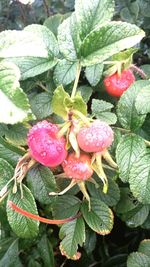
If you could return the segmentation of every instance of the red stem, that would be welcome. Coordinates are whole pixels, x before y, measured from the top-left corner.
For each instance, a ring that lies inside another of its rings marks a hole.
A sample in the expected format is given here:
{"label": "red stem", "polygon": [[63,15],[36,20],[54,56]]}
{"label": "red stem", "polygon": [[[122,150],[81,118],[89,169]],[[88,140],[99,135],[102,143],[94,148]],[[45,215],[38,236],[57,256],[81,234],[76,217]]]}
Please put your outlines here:
{"label": "red stem", "polygon": [[44,218],[34,214],[30,213],[27,211],[20,208],[11,201],[8,201],[8,204],[10,208],[11,208],[22,215],[32,219],[35,220],[45,223],[50,224],[64,224],[64,223],[72,221],[77,218],[81,216],[80,215],[79,213],[76,215],[75,216],[64,219],[56,220],[52,220]]}

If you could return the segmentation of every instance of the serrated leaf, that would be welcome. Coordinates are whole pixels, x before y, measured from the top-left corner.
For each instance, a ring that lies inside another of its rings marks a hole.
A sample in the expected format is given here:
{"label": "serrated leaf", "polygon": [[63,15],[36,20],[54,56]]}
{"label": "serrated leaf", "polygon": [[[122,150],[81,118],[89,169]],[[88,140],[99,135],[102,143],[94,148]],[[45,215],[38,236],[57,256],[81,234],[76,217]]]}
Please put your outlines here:
{"label": "serrated leaf", "polygon": [[0,122],[2,122],[8,124],[14,124],[18,122],[22,121],[28,118],[28,117],[31,113],[30,107],[28,99],[26,95],[20,87],[19,83],[20,73],[18,67],[12,63],[5,62],[1,61],[0,64]]}
{"label": "serrated leaf", "polygon": [[40,120],[49,116],[52,114],[52,108],[51,104],[52,100],[52,94],[51,92],[47,93],[48,92],[42,92],[44,93],[36,94],[32,99],[31,97],[30,103],[32,111],[38,120]]}
{"label": "serrated leaf", "polygon": [[82,246],[85,241],[85,226],[84,221],[81,217],[79,218],[72,221],[73,222],[66,223],[61,227],[60,232],[59,234],[61,239],[63,239],[60,244],[60,249],[62,254],[64,255],[69,259],[77,259],[78,247],[79,244],[82,248]]}
{"label": "serrated leaf", "polygon": [[15,145],[20,146],[20,145],[22,146],[26,145],[27,141],[26,143],[27,138],[27,134],[29,130],[29,126],[28,128],[25,124],[17,123],[19,124],[16,124],[8,126],[8,129],[5,135],[5,138],[11,143]]}
{"label": "serrated leaf", "polygon": [[112,22],[106,24],[100,28],[93,31],[85,38],[81,46],[81,51],[80,51],[82,58],[82,65],[84,66],[88,66],[103,62],[103,61],[117,53],[123,50],[131,47],[138,43],[145,36],[144,32],[137,27],[138,26],[133,25],[123,22]]}
{"label": "serrated leaf", "polygon": [[144,254],[139,252],[134,252],[130,254],[127,260],[127,267],[149,267],[150,265],[150,258]]}
{"label": "serrated leaf", "polygon": [[65,91],[63,87],[62,86],[58,86],[54,92],[54,94],[52,100],[52,109],[54,113],[60,116],[65,119],[67,118],[67,114],[65,102],[67,98],[68,101],[70,101],[70,97],[68,93],[66,92]]}
{"label": "serrated leaf", "polygon": [[96,118],[106,122],[109,124],[115,124],[117,120],[117,118],[115,114],[111,112],[111,110],[113,107],[114,106],[110,103],[102,100],[94,99],[92,101],[92,105],[91,107],[92,111],[92,115],[96,117]]}
{"label": "serrated leaf", "polygon": [[[39,229],[39,222],[26,217],[16,212],[10,207],[7,204],[7,215],[9,223],[12,229],[16,234],[17,235],[22,238],[33,238],[37,236]],[[21,200],[20,190],[18,190],[16,194],[10,193],[9,192],[8,200],[13,202],[18,206],[23,209],[28,211],[29,212],[34,214],[38,214],[35,201],[33,196],[29,189],[24,185],[23,186],[23,197]]]}
{"label": "serrated leaf", "polygon": [[[31,56],[47,58],[48,55],[52,55],[57,56],[59,52],[58,47],[58,45],[55,37],[51,31],[45,26],[37,24],[33,24],[26,27],[25,27],[23,31],[6,31],[1,33],[1,40],[2,44],[0,44],[0,46],[2,50],[0,50],[0,55],[1,57],[5,57],[5,53],[6,53],[6,57]],[[18,46],[21,49],[17,50]]]}
{"label": "serrated leaf", "polygon": [[86,36],[92,31],[96,28],[101,26],[104,23],[108,22],[112,18],[114,10],[114,1],[112,0],[97,0],[93,1],[89,0],[76,0],[75,3],[75,10],[77,25],[78,30],[81,41],[83,41]]}
{"label": "serrated leaf", "polygon": [[[80,205],[80,201],[77,197],[70,195],[65,195],[63,196],[59,196],[56,200],[52,205],[52,207],[53,217],[57,219],[62,219],[74,216],[75,215],[76,215],[79,210]],[[63,206],[63,210],[62,208]]]}
{"label": "serrated leaf", "polygon": [[62,84],[64,86],[69,84],[73,81],[74,81],[76,76],[78,63],[76,62],[70,62],[64,59],[60,61],[59,61],[56,66],[54,72],[54,80],[56,84],[56,85],[60,85]]}
{"label": "serrated leaf", "polygon": [[145,114],[150,113],[150,82],[148,86],[146,82],[146,86],[142,87],[140,91],[137,96],[135,106],[137,110],[138,113],[141,114]]}
{"label": "serrated leaf", "polygon": [[132,165],[138,157],[146,152],[146,146],[144,141],[141,137],[134,134],[129,134],[122,136],[122,137],[117,147],[116,152],[116,158],[117,164],[119,168],[119,176],[123,182],[128,182],[130,174],[130,170],[132,166]]}
{"label": "serrated leaf", "polygon": [[0,192],[2,189],[13,176],[14,172],[14,170],[12,166],[5,160],[1,158],[0,159]]}
{"label": "serrated leaf", "polygon": [[104,68],[103,64],[97,64],[92,66],[86,67],[85,71],[85,75],[87,79],[90,84],[90,85],[95,86],[97,85],[101,78],[103,71],[103,66]]}
{"label": "serrated leaf", "polygon": [[52,32],[48,30],[47,26],[33,24],[26,27],[21,31],[15,31],[17,30],[9,31],[5,31],[0,34],[0,57],[8,59],[16,64],[20,68],[21,74],[21,79],[25,79],[29,77],[32,77],[46,71],[54,66],[57,62],[56,58],[59,51],[57,42],[55,37]]}
{"label": "serrated leaf", "polygon": [[113,214],[106,204],[97,198],[91,198],[91,211],[89,211],[88,204],[86,201],[84,201],[81,207],[81,211],[84,218],[86,222],[91,229],[97,233],[101,235],[106,235],[110,233],[113,227]]}
{"label": "serrated leaf", "polygon": [[[37,57],[33,57],[29,56],[31,57],[23,57],[9,58],[9,62],[10,61],[16,64],[20,70],[21,75],[20,80],[24,80],[28,78],[36,76],[49,70],[50,69],[51,69],[57,64],[58,60],[57,58],[43,58],[39,56]],[[4,60],[7,61],[7,60],[8,59]]]}
{"label": "serrated leaf", "polygon": [[14,167],[15,167],[20,157],[25,154],[24,151],[23,151],[16,147],[12,145],[7,142],[2,138],[0,136],[0,158],[3,158],[5,160]]}
{"label": "serrated leaf", "polygon": [[120,198],[120,191],[118,186],[116,182],[111,179],[108,179],[108,190],[106,194],[104,193],[103,192],[103,186],[102,182],[98,182],[99,188],[96,188],[94,184],[90,183],[87,183],[87,186],[91,196],[96,198],[102,201],[107,205],[111,207],[115,206],[118,202]]}
{"label": "serrated leaf", "polygon": [[51,204],[53,201],[53,197],[52,199],[49,195],[49,192],[56,191],[57,189],[57,188],[54,175],[53,174],[49,168],[44,166],[38,165],[38,166],[33,168],[28,172],[27,177],[27,184],[36,199],[41,203],[46,204]]}
{"label": "serrated leaf", "polygon": [[135,228],[142,225],[147,218],[149,213],[149,209],[148,205],[144,205],[144,206],[140,204],[138,204],[135,208],[131,210],[126,213],[124,213],[121,217],[122,220],[125,221],[128,227]]}
{"label": "serrated leaf", "polygon": [[146,239],[142,240],[139,246],[138,251],[139,252],[140,252],[148,256],[149,258],[150,256],[150,239]]}
{"label": "serrated leaf", "polygon": [[16,239],[10,246],[0,261],[0,267],[11,267],[15,266],[17,267],[21,267],[23,266],[19,258],[19,252],[18,243],[18,239]]}
{"label": "serrated leaf", "polygon": [[84,86],[80,86],[79,85],[78,90],[80,93],[85,103],[87,103],[89,100],[91,96],[93,91],[91,87],[86,85],[82,85]]}
{"label": "serrated leaf", "polygon": [[138,114],[137,110],[135,106],[137,96],[141,89],[141,88],[147,84],[149,84],[149,81],[137,81],[129,87],[128,90],[125,91],[118,102],[117,113],[119,121],[124,128],[134,131],[140,128],[144,121],[146,116]]}
{"label": "serrated leaf", "polygon": [[42,237],[39,242],[37,248],[38,246],[38,250],[42,259],[44,263],[44,267],[45,266],[55,267],[54,256],[53,249],[51,244],[49,240],[46,235],[42,235]]}
{"label": "serrated leaf", "polygon": [[60,49],[60,51],[66,59],[71,61],[75,61],[77,60],[77,56],[76,51],[72,37],[72,31],[70,25],[70,23],[71,17],[68,18],[62,22],[62,23],[58,28],[58,41]]}
{"label": "serrated leaf", "polygon": [[131,191],[136,198],[141,202],[144,204],[150,204],[150,163],[149,165],[150,159],[150,153],[145,153],[145,154],[138,157],[137,161],[134,162],[130,171],[129,182]]}

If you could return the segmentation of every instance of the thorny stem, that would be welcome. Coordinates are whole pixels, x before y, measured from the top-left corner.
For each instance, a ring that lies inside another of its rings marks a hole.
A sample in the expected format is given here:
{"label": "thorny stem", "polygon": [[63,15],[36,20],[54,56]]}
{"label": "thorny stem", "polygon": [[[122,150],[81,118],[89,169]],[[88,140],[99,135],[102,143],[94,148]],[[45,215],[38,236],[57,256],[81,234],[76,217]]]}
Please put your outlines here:
{"label": "thorny stem", "polygon": [[145,74],[143,70],[136,66],[137,65],[132,64],[131,67],[132,70],[138,73],[141,77],[141,78],[146,79],[148,79],[147,75]]}
{"label": "thorny stem", "polygon": [[8,201],[8,206],[17,212],[24,216],[32,219],[35,220],[45,223],[50,224],[61,224],[75,220],[75,219],[80,217],[81,215],[81,213],[79,213],[74,216],[68,218],[57,220],[49,219],[41,217],[37,215],[31,213],[27,211],[20,208],[11,201]]}
{"label": "thorny stem", "polygon": [[78,64],[76,77],[75,80],[72,91],[71,98],[73,99],[75,96],[76,92],[79,79],[81,70],[81,63],[79,62]]}

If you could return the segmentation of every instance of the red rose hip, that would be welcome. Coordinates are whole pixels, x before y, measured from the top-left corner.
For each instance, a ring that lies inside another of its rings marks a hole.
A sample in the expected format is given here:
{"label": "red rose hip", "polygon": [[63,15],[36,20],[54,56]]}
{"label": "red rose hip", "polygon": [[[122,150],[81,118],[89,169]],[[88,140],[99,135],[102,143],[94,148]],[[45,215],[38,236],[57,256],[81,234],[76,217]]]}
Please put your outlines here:
{"label": "red rose hip", "polygon": [[57,133],[58,135],[59,129],[55,124],[50,123],[45,120],[43,121],[38,123],[31,128],[28,134],[27,142],[30,150],[31,156],[36,160],[45,166],[53,167],[57,166],[63,162],[67,155],[67,152],[65,146],[66,146],[66,142],[64,137],[58,138]]}
{"label": "red rose hip", "polygon": [[86,180],[90,178],[92,176],[93,172],[91,165],[91,159],[89,155],[83,153],[82,152],[78,158],[77,158],[74,152],[70,154],[69,154],[67,158],[66,159],[62,164],[63,169],[66,176],[69,178],[76,180]]}
{"label": "red rose hip", "polygon": [[104,81],[105,88],[109,95],[110,94],[112,96],[120,97],[129,87],[135,80],[135,76],[133,75],[132,71],[128,69],[129,70],[123,70],[120,76],[117,72],[112,75],[105,78]]}
{"label": "red rose hip", "polygon": [[114,135],[113,136],[113,132],[110,126],[105,122],[99,120],[95,120],[90,126],[91,127],[85,127],[81,128],[78,134],[77,133],[77,138],[78,144],[81,149],[86,152],[99,152],[103,151],[112,144]]}

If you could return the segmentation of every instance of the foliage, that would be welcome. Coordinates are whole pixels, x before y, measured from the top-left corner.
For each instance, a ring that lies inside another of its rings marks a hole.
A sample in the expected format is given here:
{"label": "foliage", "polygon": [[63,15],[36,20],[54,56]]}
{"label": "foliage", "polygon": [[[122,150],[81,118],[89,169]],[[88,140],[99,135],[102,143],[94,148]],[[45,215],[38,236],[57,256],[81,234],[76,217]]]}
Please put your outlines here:
{"label": "foliage", "polygon": [[[150,139],[149,134],[150,92],[150,58],[149,43],[150,29],[149,25],[150,13],[150,3],[146,0],[106,0],[44,1],[38,0],[31,4],[25,5],[18,1],[2,1],[0,5],[0,19],[1,23],[0,44],[0,219],[0,266],[38,266],[61,266],[67,260],[68,266],[92,266],[146,267],[150,265],[150,260],[148,232],[150,228]],[[44,119],[60,126],[60,136],[66,135],[67,141],[66,148],[79,153],[79,148],[76,137],[77,132],[84,124],[88,125],[92,120],[99,119],[108,123],[114,131],[114,141],[110,149],[112,158],[104,153],[102,162],[104,173],[100,168],[100,164],[97,157],[92,153],[93,157],[91,166],[95,170],[91,180],[76,184],[72,189],[62,196],[53,196],[54,191],[60,191],[65,189],[70,179],[64,179],[62,172],[62,166],[52,169],[35,162],[28,151],[27,140],[27,134],[31,126]],[[110,97],[105,90],[103,83],[104,77],[128,67],[135,71],[136,81],[118,98]],[[14,211],[11,206],[12,202],[20,208],[32,214],[57,220],[72,218],[69,222],[57,226],[43,224]],[[79,189],[83,192],[84,199]]]}

